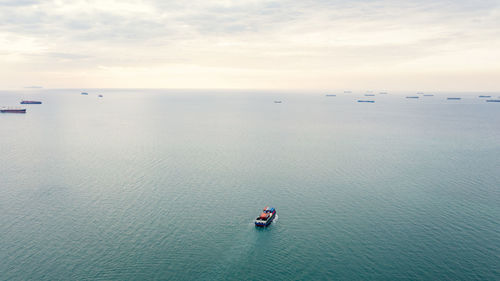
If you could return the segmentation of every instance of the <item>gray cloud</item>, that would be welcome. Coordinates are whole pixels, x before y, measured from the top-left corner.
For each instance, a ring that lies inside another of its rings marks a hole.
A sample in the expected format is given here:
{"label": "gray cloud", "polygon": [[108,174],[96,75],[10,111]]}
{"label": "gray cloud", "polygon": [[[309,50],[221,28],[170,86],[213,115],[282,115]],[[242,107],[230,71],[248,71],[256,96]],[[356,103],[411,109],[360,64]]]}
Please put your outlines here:
{"label": "gray cloud", "polygon": [[490,47],[493,58],[499,55],[495,48],[500,47],[500,1],[486,0],[482,1],[448,0],[393,1],[389,0],[378,1],[358,0],[352,1],[328,0],[280,1],[246,0],[232,1],[152,1],[78,0],[65,2],[21,0],[23,1],[0,1],[0,59],[21,68],[25,64],[40,69],[86,71],[103,65],[107,67],[167,68],[171,65],[186,65],[190,68],[226,68],[233,72],[235,68],[249,71],[270,70],[282,71],[288,68],[312,68],[321,70],[374,68],[379,65],[399,67],[432,58],[444,66],[454,64],[450,56],[473,52],[473,59],[479,65]]}

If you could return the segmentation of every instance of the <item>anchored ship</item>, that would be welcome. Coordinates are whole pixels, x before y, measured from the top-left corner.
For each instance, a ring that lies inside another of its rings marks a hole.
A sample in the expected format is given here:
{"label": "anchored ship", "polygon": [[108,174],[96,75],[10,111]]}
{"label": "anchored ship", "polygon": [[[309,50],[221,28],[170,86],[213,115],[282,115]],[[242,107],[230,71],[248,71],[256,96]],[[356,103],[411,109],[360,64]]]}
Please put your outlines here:
{"label": "anchored ship", "polygon": [[40,101],[33,101],[27,100],[23,100],[19,103],[22,104],[42,104],[42,102]]}
{"label": "anchored ship", "polygon": [[0,109],[0,113],[26,113],[26,109],[24,108],[8,107],[1,107]]}
{"label": "anchored ship", "polygon": [[276,216],[276,212],[275,208],[266,206],[263,210],[259,217],[258,216],[255,220],[255,225],[259,227],[265,227],[271,224],[271,223],[274,219]]}

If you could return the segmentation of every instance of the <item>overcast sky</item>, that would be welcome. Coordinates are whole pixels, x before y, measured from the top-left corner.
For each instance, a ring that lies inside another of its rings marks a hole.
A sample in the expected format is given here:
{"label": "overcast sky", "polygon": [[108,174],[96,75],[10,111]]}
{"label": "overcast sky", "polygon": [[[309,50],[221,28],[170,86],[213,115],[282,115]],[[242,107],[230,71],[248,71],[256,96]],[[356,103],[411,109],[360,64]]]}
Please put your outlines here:
{"label": "overcast sky", "polygon": [[142,1],[120,0],[74,0],[70,1],[0,0],[0,89],[17,88],[38,85],[48,88],[250,88],[277,89],[348,89],[452,91],[500,91],[500,0],[465,1],[461,0],[379,1],[350,0],[326,1],[314,0],[280,1],[249,0],[183,1],[149,0]]}

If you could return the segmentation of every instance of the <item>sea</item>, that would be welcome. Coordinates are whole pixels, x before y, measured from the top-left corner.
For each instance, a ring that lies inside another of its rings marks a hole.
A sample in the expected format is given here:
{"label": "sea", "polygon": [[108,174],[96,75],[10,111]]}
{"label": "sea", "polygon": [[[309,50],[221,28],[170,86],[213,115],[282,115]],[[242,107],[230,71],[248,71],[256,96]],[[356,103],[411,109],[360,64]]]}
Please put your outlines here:
{"label": "sea", "polygon": [[[488,103],[476,93],[441,93],[409,100],[404,92],[366,97],[363,92],[341,92],[298,91],[115,89],[23,89],[0,92],[0,106],[18,105],[21,99],[41,100],[42,105],[26,105],[26,114],[0,113],[0,280],[500,280],[500,103]],[[278,217],[268,228],[256,228],[253,222],[265,206],[276,207]],[[376,103],[358,103],[357,99],[371,99]],[[461,100],[446,99],[461,96]]]}

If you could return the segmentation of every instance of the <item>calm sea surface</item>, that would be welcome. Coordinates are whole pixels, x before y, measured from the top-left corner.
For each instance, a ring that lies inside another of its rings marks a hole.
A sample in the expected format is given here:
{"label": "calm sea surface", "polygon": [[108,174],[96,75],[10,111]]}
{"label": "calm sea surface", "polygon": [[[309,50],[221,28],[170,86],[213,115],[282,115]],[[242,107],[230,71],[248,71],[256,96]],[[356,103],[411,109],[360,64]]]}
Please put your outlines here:
{"label": "calm sea surface", "polygon": [[[0,91],[0,105],[17,105],[22,98],[42,100],[43,105],[27,105],[27,114],[0,114],[0,280],[391,280],[500,280],[500,103],[487,103],[476,94],[438,94],[418,99],[405,99],[403,94],[375,95],[375,104],[355,102],[362,94],[341,94],[331,97],[316,93],[144,90],[89,90],[89,96],[81,96],[79,90]],[[277,208],[279,218],[267,229],[255,229],[253,220],[267,204]],[[445,100],[460,95],[461,101]]]}

